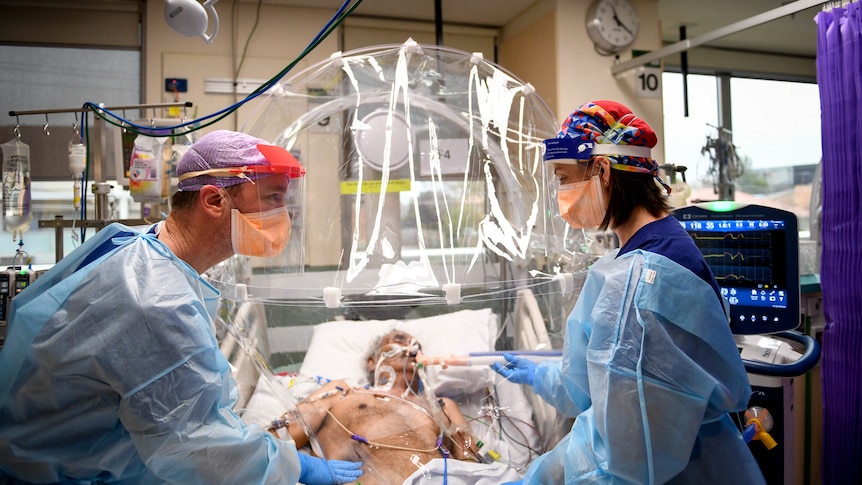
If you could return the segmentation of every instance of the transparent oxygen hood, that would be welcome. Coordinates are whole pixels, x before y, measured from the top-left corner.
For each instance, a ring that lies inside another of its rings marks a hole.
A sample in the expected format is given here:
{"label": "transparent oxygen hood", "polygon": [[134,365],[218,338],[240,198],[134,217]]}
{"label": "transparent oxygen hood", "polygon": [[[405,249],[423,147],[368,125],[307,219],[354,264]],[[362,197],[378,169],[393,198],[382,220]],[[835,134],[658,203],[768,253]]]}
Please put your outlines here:
{"label": "transparent oxygen hood", "polygon": [[379,46],[336,54],[275,86],[258,106],[246,131],[290,150],[309,170],[300,187],[295,187],[291,210],[294,231],[288,248],[279,258],[229,263],[214,278],[225,285],[227,299],[232,283],[247,283],[249,293],[263,299],[293,299],[335,307],[346,301],[359,305],[364,300],[390,299],[457,303],[461,298],[496,299],[501,291],[554,281],[557,275],[583,269],[585,257],[580,250],[583,233],[570,230],[556,214],[556,200],[545,190],[542,139],[553,137],[559,127],[547,105],[534,89],[476,53],[471,54],[443,47],[420,45],[410,40],[402,45]]}

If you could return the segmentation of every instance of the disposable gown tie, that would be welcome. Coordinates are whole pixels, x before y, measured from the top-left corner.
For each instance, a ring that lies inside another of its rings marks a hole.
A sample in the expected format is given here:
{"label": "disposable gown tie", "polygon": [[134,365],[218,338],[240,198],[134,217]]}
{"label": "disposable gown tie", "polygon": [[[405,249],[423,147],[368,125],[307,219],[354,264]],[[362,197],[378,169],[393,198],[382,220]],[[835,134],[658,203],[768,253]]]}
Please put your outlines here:
{"label": "disposable gown tie", "polygon": [[745,409],[752,392],[723,308],[710,285],[678,264],[658,254],[637,250],[617,257],[616,251],[601,258],[591,269],[576,305],[567,322],[563,361],[541,363],[536,371],[533,390],[565,414],[576,419],[570,432],[558,445],[531,465],[523,483],[609,483],[618,484],[709,483],[765,483],[756,463],[728,413]]}
{"label": "disposable gown tie", "polygon": [[[295,483],[301,468],[292,442],[280,442],[257,427],[247,426],[230,410],[237,393],[227,362],[218,348],[206,306],[218,294],[192,268],[175,256],[152,234],[141,234],[115,223],[96,234],[15,299],[7,343],[0,355],[0,479],[5,472],[29,481],[71,483],[93,481],[140,483]],[[118,246],[90,262],[93,251],[104,247]]]}

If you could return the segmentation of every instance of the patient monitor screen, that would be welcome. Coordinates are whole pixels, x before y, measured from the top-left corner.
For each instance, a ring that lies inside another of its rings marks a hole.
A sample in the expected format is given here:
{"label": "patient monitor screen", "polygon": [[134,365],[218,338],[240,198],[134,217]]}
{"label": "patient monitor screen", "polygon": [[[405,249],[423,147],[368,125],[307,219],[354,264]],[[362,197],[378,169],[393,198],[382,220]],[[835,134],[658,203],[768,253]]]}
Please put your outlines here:
{"label": "patient monitor screen", "polygon": [[795,218],[791,220],[781,214],[777,217],[770,210],[761,213],[701,211],[698,215],[685,208],[677,211],[676,216],[700,250],[718,282],[722,294],[730,305],[732,324],[735,333],[768,333],[797,327],[798,321],[798,300],[797,249],[789,247],[797,240]]}

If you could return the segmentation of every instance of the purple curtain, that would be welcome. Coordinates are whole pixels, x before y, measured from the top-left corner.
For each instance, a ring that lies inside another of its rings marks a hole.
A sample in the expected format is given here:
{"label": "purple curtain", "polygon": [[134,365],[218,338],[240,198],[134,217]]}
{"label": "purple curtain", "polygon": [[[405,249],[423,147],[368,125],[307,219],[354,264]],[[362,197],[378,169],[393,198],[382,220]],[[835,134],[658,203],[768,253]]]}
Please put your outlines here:
{"label": "purple curtain", "polygon": [[824,484],[862,484],[862,360],[862,74],[860,4],[855,2],[841,8],[820,12],[815,19],[818,25],[817,75],[821,101],[823,161],[822,166],[822,233],[821,286],[823,293],[826,324],[822,342],[823,444],[822,460]]}

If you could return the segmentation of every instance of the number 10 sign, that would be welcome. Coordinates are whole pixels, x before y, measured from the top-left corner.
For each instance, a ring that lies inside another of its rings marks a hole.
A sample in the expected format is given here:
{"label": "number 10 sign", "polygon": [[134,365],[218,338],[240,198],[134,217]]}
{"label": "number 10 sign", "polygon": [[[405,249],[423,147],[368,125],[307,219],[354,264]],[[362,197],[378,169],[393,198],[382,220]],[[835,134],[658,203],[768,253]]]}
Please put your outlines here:
{"label": "number 10 sign", "polygon": [[661,97],[661,79],[662,73],[660,68],[650,67],[643,67],[638,72],[635,79],[636,89],[636,94],[638,97],[651,98],[657,98]]}

